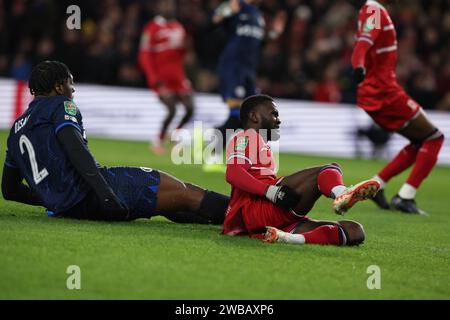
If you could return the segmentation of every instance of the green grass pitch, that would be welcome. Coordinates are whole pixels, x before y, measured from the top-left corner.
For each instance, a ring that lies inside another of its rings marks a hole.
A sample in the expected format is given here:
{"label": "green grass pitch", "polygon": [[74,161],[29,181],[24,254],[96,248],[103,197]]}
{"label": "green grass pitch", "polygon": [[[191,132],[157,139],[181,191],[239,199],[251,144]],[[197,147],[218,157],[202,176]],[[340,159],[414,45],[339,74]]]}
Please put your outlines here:
{"label": "green grass pitch", "polygon": [[[175,224],[161,217],[127,223],[104,223],[45,217],[44,209],[5,201],[0,196],[0,299],[450,299],[450,167],[437,167],[423,184],[417,199],[421,207],[430,213],[429,217],[413,216],[392,212],[379,211],[371,202],[357,204],[344,218],[357,220],[364,225],[367,237],[365,243],[358,247],[340,247],[307,245],[301,246],[277,244],[269,245],[254,239],[221,236],[219,226],[187,225]],[[193,182],[210,189],[228,194],[230,189],[222,174],[204,174],[198,166],[174,166],[168,157],[157,157],[148,152],[147,143],[91,139],[90,148],[99,162],[104,165],[148,166],[170,173],[186,181]],[[347,185],[372,176],[383,165],[383,161],[350,160],[282,154],[280,175],[285,175],[300,169],[337,160],[343,167]],[[311,218],[338,219],[331,209],[331,201],[322,197],[310,214]],[[66,286],[68,265],[78,265],[81,270],[81,290],[69,290]],[[371,274],[366,271],[371,264],[380,267],[381,289],[369,290],[366,283]],[[406,178],[404,174],[392,181],[387,188],[387,196],[392,197]],[[6,132],[0,132],[0,154],[5,155]]]}

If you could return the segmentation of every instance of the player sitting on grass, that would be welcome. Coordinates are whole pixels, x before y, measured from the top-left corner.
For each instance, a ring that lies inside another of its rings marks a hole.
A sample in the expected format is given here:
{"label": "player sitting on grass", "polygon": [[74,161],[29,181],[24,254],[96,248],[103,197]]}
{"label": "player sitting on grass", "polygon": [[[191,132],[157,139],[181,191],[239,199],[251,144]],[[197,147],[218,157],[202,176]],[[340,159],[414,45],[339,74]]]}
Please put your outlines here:
{"label": "player sitting on grass", "polygon": [[32,71],[29,82],[30,91],[35,97],[25,112],[14,122],[7,141],[7,151],[2,180],[2,192],[5,199],[33,205],[45,206],[49,216],[58,216],[82,219],[117,221],[125,221],[140,218],[148,218],[160,214],[176,222],[222,223],[225,210],[228,204],[228,197],[201,188],[181,181],[163,172],[141,167],[99,167],[88,148],[81,113],[72,100],[73,89],[73,77],[65,64],[55,61],[44,61],[36,66]]}
{"label": "player sitting on grass", "polygon": [[232,186],[230,203],[226,213],[223,229],[224,234],[229,235],[248,234],[253,237],[263,238],[267,242],[283,242],[299,244],[308,243],[314,244],[357,245],[363,242],[365,237],[363,228],[359,223],[352,221],[318,221],[305,216],[312,208],[321,195],[334,199],[333,208],[337,214],[343,214],[357,202],[375,195],[381,185],[375,180],[364,181],[352,187],[344,186],[341,168],[336,163],[305,169],[280,179],[274,174],[275,164],[268,142],[278,140],[280,120],[277,108],[272,98],[265,95],[257,95],[245,99],[241,107],[240,116],[245,131],[238,132],[231,140],[227,149],[227,166],[226,179]]}

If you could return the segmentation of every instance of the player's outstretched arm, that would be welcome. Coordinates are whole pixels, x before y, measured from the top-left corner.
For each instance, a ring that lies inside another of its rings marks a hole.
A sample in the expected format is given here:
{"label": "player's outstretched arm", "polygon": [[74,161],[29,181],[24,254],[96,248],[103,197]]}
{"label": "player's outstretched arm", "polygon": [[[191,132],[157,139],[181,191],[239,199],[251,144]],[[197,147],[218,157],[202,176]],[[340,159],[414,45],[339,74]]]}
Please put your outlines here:
{"label": "player's outstretched arm", "polygon": [[23,179],[19,169],[13,168],[6,165],[4,167],[2,178],[2,194],[4,199],[32,205],[42,206],[42,202],[32,191],[28,186],[22,183]]}
{"label": "player's outstretched arm", "polygon": [[150,39],[152,35],[151,29],[145,29],[141,37],[140,44],[138,55],[138,63],[145,75],[148,87],[154,90],[157,85],[156,82],[157,81],[155,68],[153,59],[153,55],[151,49]]}
{"label": "player's outstretched arm", "polygon": [[57,137],[67,154],[71,162],[78,172],[94,191],[101,201],[104,210],[109,214],[119,216],[128,216],[128,210],[120,201],[99,171],[96,163],[92,155],[88,149],[79,131],[74,126],[66,126],[57,132]]}
{"label": "player's outstretched arm", "polygon": [[240,189],[243,191],[260,196],[266,197],[270,201],[279,206],[286,209],[291,209],[295,207],[300,200],[300,196],[297,194],[290,187],[279,185],[270,185],[262,182],[251,175],[247,171],[250,166],[249,164],[227,164],[226,181],[232,185],[232,186]]}
{"label": "player's outstretched arm", "polygon": [[261,181],[255,178],[246,171],[250,168],[250,164],[247,163],[243,164],[238,164],[228,163],[226,171],[226,181],[234,187],[246,192],[256,195],[260,196],[264,196],[268,188],[268,184],[264,183]]}
{"label": "player's outstretched arm", "polygon": [[372,44],[366,41],[358,41],[356,44],[352,54],[352,58],[351,60],[353,69],[353,73],[354,81],[358,84],[364,80],[366,71],[364,66],[365,64],[365,58],[368,50],[371,48]]}

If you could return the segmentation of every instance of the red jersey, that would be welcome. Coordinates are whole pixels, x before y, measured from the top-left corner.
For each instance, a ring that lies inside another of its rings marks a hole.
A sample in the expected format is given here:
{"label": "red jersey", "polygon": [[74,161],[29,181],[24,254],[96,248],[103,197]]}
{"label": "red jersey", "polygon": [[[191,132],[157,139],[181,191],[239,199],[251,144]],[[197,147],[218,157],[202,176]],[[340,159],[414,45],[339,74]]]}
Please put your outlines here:
{"label": "red jersey", "polygon": [[370,0],[360,9],[357,40],[352,57],[352,67],[356,68],[362,65],[366,68],[366,75],[364,81],[359,84],[357,91],[357,105],[366,111],[379,126],[388,131],[397,131],[403,127],[418,114],[421,108],[419,104],[410,97],[398,84],[395,72],[397,57],[397,38],[395,28],[386,9],[376,1]]}
{"label": "red jersey", "polygon": [[177,20],[167,20],[161,16],[157,16],[145,26],[141,39],[139,54],[139,62],[145,73],[148,81],[149,86],[153,88],[157,80],[162,80],[181,79],[185,79],[184,68],[184,60],[186,41],[187,36],[184,28]]}
{"label": "red jersey", "polygon": [[229,206],[227,210],[223,230],[223,234],[232,234],[247,233],[241,211],[243,207],[251,205],[253,199],[264,197],[267,187],[276,183],[278,178],[275,173],[275,163],[272,152],[269,145],[265,142],[262,136],[254,130],[250,130],[242,131],[235,135],[230,141],[227,148],[227,181],[230,182],[229,175],[229,171],[234,169],[236,165],[242,170],[246,170],[247,174],[240,175],[242,180],[235,182],[231,182],[232,188]]}
{"label": "red jersey", "polygon": [[[365,80],[358,86],[358,105],[364,109],[370,111],[379,109],[380,105],[370,100],[365,101],[365,97],[372,98],[381,94],[387,94],[402,90],[397,81],[395,72],[397,60],[397,35],[392,21],[386,8],[376,1],[370,0],[359,10],[358,30],[357,35],[356,45],[352,59],[352,63],[354,68],[363,63],[366,70],[366,75]],[[357,51],[365,45],[365,49]],[[362,45],[358,46],[359,42]]]}

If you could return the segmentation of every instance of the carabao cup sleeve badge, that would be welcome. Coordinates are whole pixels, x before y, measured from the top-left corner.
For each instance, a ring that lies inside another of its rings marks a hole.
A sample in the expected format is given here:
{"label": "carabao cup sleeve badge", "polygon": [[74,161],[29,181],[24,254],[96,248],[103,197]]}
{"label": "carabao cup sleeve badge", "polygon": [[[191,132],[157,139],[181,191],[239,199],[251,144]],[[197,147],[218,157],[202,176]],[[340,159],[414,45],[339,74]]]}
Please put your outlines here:
{"label": "carabao cup sleeve badge", "polygon": [[238,137],[236,141],[235,151],[241,151],[245,150],[249,140],[248,137]]}
{"label": "carabao cup sleeve badge", "polygon": [[75,116],[77,112],[77,108],[74,102],[70,101],[65,101],[64,104],[65,111],[67,114]]}

